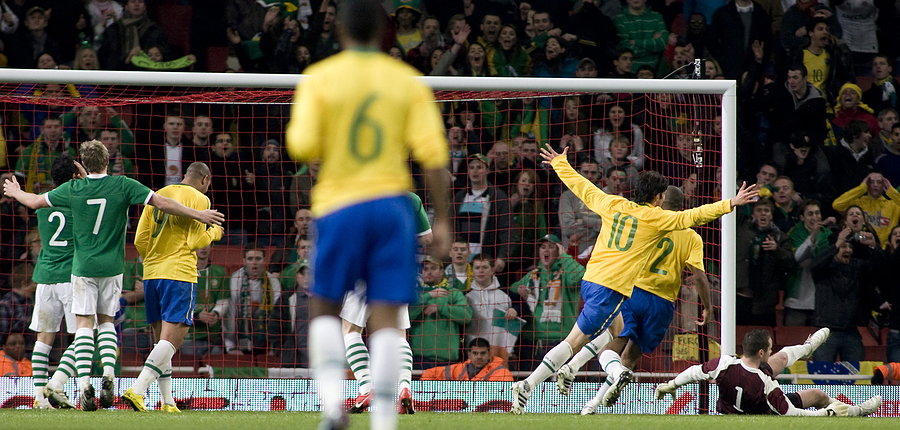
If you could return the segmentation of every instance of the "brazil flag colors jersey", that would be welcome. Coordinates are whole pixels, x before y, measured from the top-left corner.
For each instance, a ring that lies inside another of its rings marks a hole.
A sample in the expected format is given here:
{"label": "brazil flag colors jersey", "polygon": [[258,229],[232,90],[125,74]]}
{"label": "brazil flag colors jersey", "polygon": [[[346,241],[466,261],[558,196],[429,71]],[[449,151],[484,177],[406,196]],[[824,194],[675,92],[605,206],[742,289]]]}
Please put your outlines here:
{"label": "brazil flag colors jersey", "polygon": [[658,241],[669,231],[684,229],[709,222],[731,211],[730,201],[726,200],[683,211],[676,212],[633,202],[620,196],[606,194],[572,168],[564,156],[553,158],[551,163],[560,178],[572,192],[582,200],[588,208],[602,216],[602,226],[588,263],[583,279],[603,286],[630,297],[635,282],[648,263],[650,255],[649,248],[657,245]]}
{"label": "brazil flag colors jersey", "polygon": [[[197,261],[196,250],[209,245],[212,241],[219,240],[222,235],[222,229],[218,226],[210,228],[194,219],[166,214],[153,206],[145,206],[139,221],[134,242],[137,250],[143,256],[144,280],[157,279],[173,280],[191,283],[197,283]],[[174,200],[187,207],[201,211],[210,208],[210,199],[192,186],[183,184],[173,184],[160,189],[157,194]]]}
{"label": "brazil flag colors jersey", "polygon": [[41,242],[41,249],[36,266],[33,273],[33,281],[40,284],[52,284],[70,282],[71,278],[74,249],[73,231],[71,211],[66,207],[46,208],[37,209],[36,214]]}
{"label": "brazil flag colors jersey", "polygon": [[128,177],[91,174],[87,178],[70,180],[43,196],[51,207],[68,207],[72,214],[75,256],[73,260],[72,275],[82,277],[108,277],[123,274],[125,255],[124,246],[128,206],[136,204],[146,204],[152,196],[152,191],[137,181]]}
{"label": "brazil flag colors jersey", "polygon": [[408,167],[409,153],[425,169],[445,167],[450,157],[443,126],[431,89],[415,77],[418,73],[415,69],[380,52],[361,50],[346,50],[305,69],[309,76],[298,85],[286,134],[287,150],[293,159],[303,161],[322,160],[319,176],[311,195],[313,216],[320,217],[354,204],[383,197],[403,195],[412,185]]}
{"label": "brazil flag colors jersey", "polygon": [[682,283],[682,273],[686,264],[703,271],[703,244],[700,235],[691,229],[671,231],[661,238],[650,250],[649,264],[635,283],[636,287],[672,302],[676,300],[679,294]]}
{"label": "brazil flag colors jersey", "polygon": [[422,236],[432,231],[431,228],[426,211],[420,197],[416,194],[412,192],[408,192],[412,201],[416,220],[416,231],[418,236]]}

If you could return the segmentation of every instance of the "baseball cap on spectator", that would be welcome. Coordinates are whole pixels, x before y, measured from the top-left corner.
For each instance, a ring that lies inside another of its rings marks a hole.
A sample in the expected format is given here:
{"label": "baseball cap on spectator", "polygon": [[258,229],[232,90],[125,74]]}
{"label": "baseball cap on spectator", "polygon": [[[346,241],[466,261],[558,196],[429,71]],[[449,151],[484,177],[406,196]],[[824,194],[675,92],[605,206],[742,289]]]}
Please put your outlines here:
{"label": "baseball cap on spectator", "polygon": [[594,67],[596,70],[596,64],[594,60],[588,57],[583,57],[579,62],[577,67],[580,68],[586,67],[588,65]]}
{"label": "baseball cap on spectator", "polygon": [[423,264],[426,262],[434,264],[438,266],[439,267],[443,267],[443,263],[437,258],[433,256],[429,255],[423,258]]}
{"label": "baseball cap on spectator", "polygon": [[486,165],[484,166],[490,166],[489,160],[485,155],[480,153],[477,153],[470,156],[470,160],[475,159],[479,160],[480,161]]}
{"label": "baseball cap on spectator", "polygon": [[394,4],[392,15],[393,17],[401,9],[407,8],[411,10],[417,14],[417,16],[422,16],[421,0],[394,0],[393,4]]}
{"label": "baseball cap on spectator", "polygon": [[39,6],[36,6],[29,8],[26,13],[26,16],[29,16],[33,14],[38,12],[44,15],[46,15],[47,10]]}
{"label": "baseball cap on spectator", "polygon": [[557,236],[553,234],[547,234],[539,239],[539,242],[548,242],[558,244],[562,243],[561,242],[561,241],[558,236]]}

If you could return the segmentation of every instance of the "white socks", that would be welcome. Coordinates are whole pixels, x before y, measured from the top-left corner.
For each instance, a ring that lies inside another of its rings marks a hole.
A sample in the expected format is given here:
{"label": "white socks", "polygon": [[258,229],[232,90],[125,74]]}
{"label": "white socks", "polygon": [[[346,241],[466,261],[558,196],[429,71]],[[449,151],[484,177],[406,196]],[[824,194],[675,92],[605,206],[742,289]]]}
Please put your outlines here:
{"label": "white socks", "polygon": [[603,351],[600,356],[600,364],[603,369],[608,375],[608,379],[612,381],[618,380],[619,377],[625,368],[621,363],[621,358],[617,352],[610,350]]}
{"label": "white socks", "polygon": [[75,350],[76,342],[73,341],[64,352],[60,360],[59,365],[48,383],[49,387],[56,390],[63,389],[68,379],[77,376],[76,368],[75,364],[76,360],[76,355]]}
{"label": "white socks", "polygon": [[413,355],[409,344],[406,338],[401,336],[400,339],[400,364],[401,364],[399,376],[399,389],[401,390],[405,388],[411,389],[411,384],[413,361]]}
{"label": "white socks", "polygon": [[83,391],[90,385],[90,378],[92,362],[94,351],[94,331],[90,328],[77,328],[75,335],[75,360],[76,364],[79,389]]}
{"label": "white socks", "polygon": [[117,337],[114,324],[110,322],[99,324],[97,338],[97,348],[102,365],[104,377],[115,377],[115,366],[117,359]]}
{"label": "white socks", "polygon": [[612,384],[610,378],[608,378],[600,383],[600,387],[595,395],[587,404],[591,406],[596,409],[601,405],[603,397],[607,391],[611,388]]}
{"label": "white socks", "polygon": [[401,333],[399,329],[385,328],[373,333],[369,337],[371,347],[372,383],[372,401],[371,426],[372,430],[395,429],[397,425],[397,411],[394,404],[396,393],[396,384],[401,365]]}
{"label": "white socks", "polygon": [[173,344],[165,340],[160,340],[154,347],[148,356],[143,368],[137,379],[131,388],[135,394],[143,396],[150,384],[162,375],[168,373],[163,370],[168,369],[170,376],[171,368],[171,360],[175,352],[175,348]]}
{"label": "white socks", "polygon": [[157,383],[163,404],[175,405],[175,401],[172,392],[172,369],[171,358],[162,369],[164,373],[159,376]]}
{"label": "white socks", "polygon": [[530,385],[533,388],[551,376],[573,355],[572,348],[566,341],[562,341],[545,354],[541,364],[525,379]]}
{"label": "white socks", "polygon": [[370,369],[370,358],[368,349],[363,341],[361,333],[351,332],[344,335],[344,342],[347,361],[358,383],[358,391],[361,396],[370,392],[371,388]]}
{"label": "white socks", "polygon": [[311,320],[309,330],[310,361],[317,384],[317,389],[321,402],[322,413],[329,419],[339,419],[342,413],[343,398],[342,387],[344,376],[345,350],[343,343],[334,341],[341,338],[341,319],[335,316],[326,315],[317,317]]}
{"label": "white socks", "polygon": [[33,375],[34,395],[36,399],[43,398],[43,390],[47,383],[49,370],[49,356],[52,349],[52,346],[36,340],[31,359],[32,363]]}
{"label": "white socks", "polygon": [[789,367],[801,358],[811,353],[812,345],[808,344],[803,344],[801,345],[797,345],[785,347],[780,351],[785,353],[787,357],[787,362],[785,367]]}
{"label": "white socks", "polygon": [[578,372],[585,364],[598,355],[604,346],[612,340],[612,335],[607,330],[583,347],[568,363],[573,372]]}

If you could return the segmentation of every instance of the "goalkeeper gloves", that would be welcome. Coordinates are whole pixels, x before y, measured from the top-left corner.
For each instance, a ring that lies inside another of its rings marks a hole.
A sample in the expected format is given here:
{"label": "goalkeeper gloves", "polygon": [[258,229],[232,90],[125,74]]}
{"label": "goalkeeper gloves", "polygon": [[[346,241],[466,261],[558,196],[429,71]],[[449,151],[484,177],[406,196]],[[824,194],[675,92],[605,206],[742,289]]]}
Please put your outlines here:
{"label": "goalkeeper gloves", "polygon": [[656,400],[662,400],[667,394],[672,396],[673,400],[678,387],[673,380],[671,380],[659,385],[655,389],[655,396]]}
{"label": "goalkeeper gloves", "polygon": [[839,401],[834,401],[825,408],[824,409],[827,416],[848,416],[849,405]]}

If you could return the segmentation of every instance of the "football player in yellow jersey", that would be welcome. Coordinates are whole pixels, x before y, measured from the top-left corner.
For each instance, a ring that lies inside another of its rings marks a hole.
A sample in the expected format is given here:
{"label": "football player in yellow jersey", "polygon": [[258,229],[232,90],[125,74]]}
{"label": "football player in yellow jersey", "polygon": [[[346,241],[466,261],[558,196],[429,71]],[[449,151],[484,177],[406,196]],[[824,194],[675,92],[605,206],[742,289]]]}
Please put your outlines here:
{"label": "football player in yellow jersey", "polygon": [[[559,388],[561,380],[571,382],[582,364],[600,352],[602,364],[621,359],[621,366],[612,370],[618,370],[621,374],[606,379],[608,383],[603,383],[594,398],[583,407],[581,415],[593,414],[601,403],[611,407],[630,378],[630,373],[621,373],[621,367],[632,370],[643,353],[652,353],[662,340],[673,318],[675,305],[682,285],[682,274],[685,268],[689,269],[703,308],[698,325],[705,325],[709,316],[710,302],[709,282],[703,266],[703,243],[701,237],[692,228],[668,232],[651,248],[650,263],[636,282],[632,295],[623,305],[621,313],[625,329],[607,345],[595,345],[597,338],[586,345],[593,348],[583,348],[572,360],[557,371],[557,384]],[[662,207],[667,210],[683,210],[683,192],[678,187],[668,186]],[[610,390],[612,381],[617,381],[617,391]]]}
{"label": "football player in yellow jersey", "polygon": [[386,23],[384,10],[378,0],[342,0],[335,23],[344,51],[305,69],[309,76],[298,85],[287,133],[287,149],[293,160],[321,161],[318,181],[312,191],[312,207],[316,234],[314,250],[310,332],[311,362],[322,404],[322,428],[345,428],[348,422],[342,409],[345,356],[339,313],[343,297],[359,280],[367,282],[366,300],[371,313],[368,321],[372,391],[372,428],[395,429],[398,417],[393,405],[401,360],[398,315],[400,307],[417,299],[416,239],[413,206],[407,194],[412,182],[408,167],[409,154],[423,167],[435,212],[432,249],[442,253],[449,244],[449,233],[446,167],[449,161],[449,152],[439,112],[431,89],[417,78],[418,71],[377,51]]}
{"label": "football player in yellow jersey", "polygon": [[[145,206],[139,221],[135,236],[135,247],[143,258],[144,300],[148,325],[152,327],[157,342],[148,357],[139,376],[132,386],[123,393],[122,399],[136,411],[147,411],[143,396],[150,384],[157,380],[162,399],[162,410],[168,412],[180,412],[175,404],[171,388],[171,360],[177,349],[181,347],[184,338],[193,323],[193,309],[196,302],[196,288],[198,277],[196,251],[222,238],[223,230],[220,226],[208,227],[189,218],[168,215],[151,206]],[[159,190],[156,194],[170,198],[188,207],[198,210],[210,209],[210,200],[205,194],[210,186],[211,174],[207,164],[196,162],[188,166],[182,183],[167,186]]]}
{"label": "football player in yellow jersey", "polygon": [[607,329],[632,293],[635,281],[649,262],[651,248],[669,231],[679,230],[706,223],[732,211],[733,207],[749,203],[758,197],[757,186],[743,184],[734,198],[683,211],[666,211],[659,207],[664,202],[668,181],[656,171],[642,171],[634,188],[633,201],[614,195],[607,194],[574,170],[566,159],[567,148],[561,154],[549,147],[544,147],[541,154],[545,164],[551,165],[568,188],[585,203],[587,207],[601,216],[602,226],[582,280],[581,290],[584,306],[575,324],[566,339],[546,353],[541,364],[524,380],[512,385],[513,399],[511,413],[522,414],[532,389],[559,369],[580,348]]}

